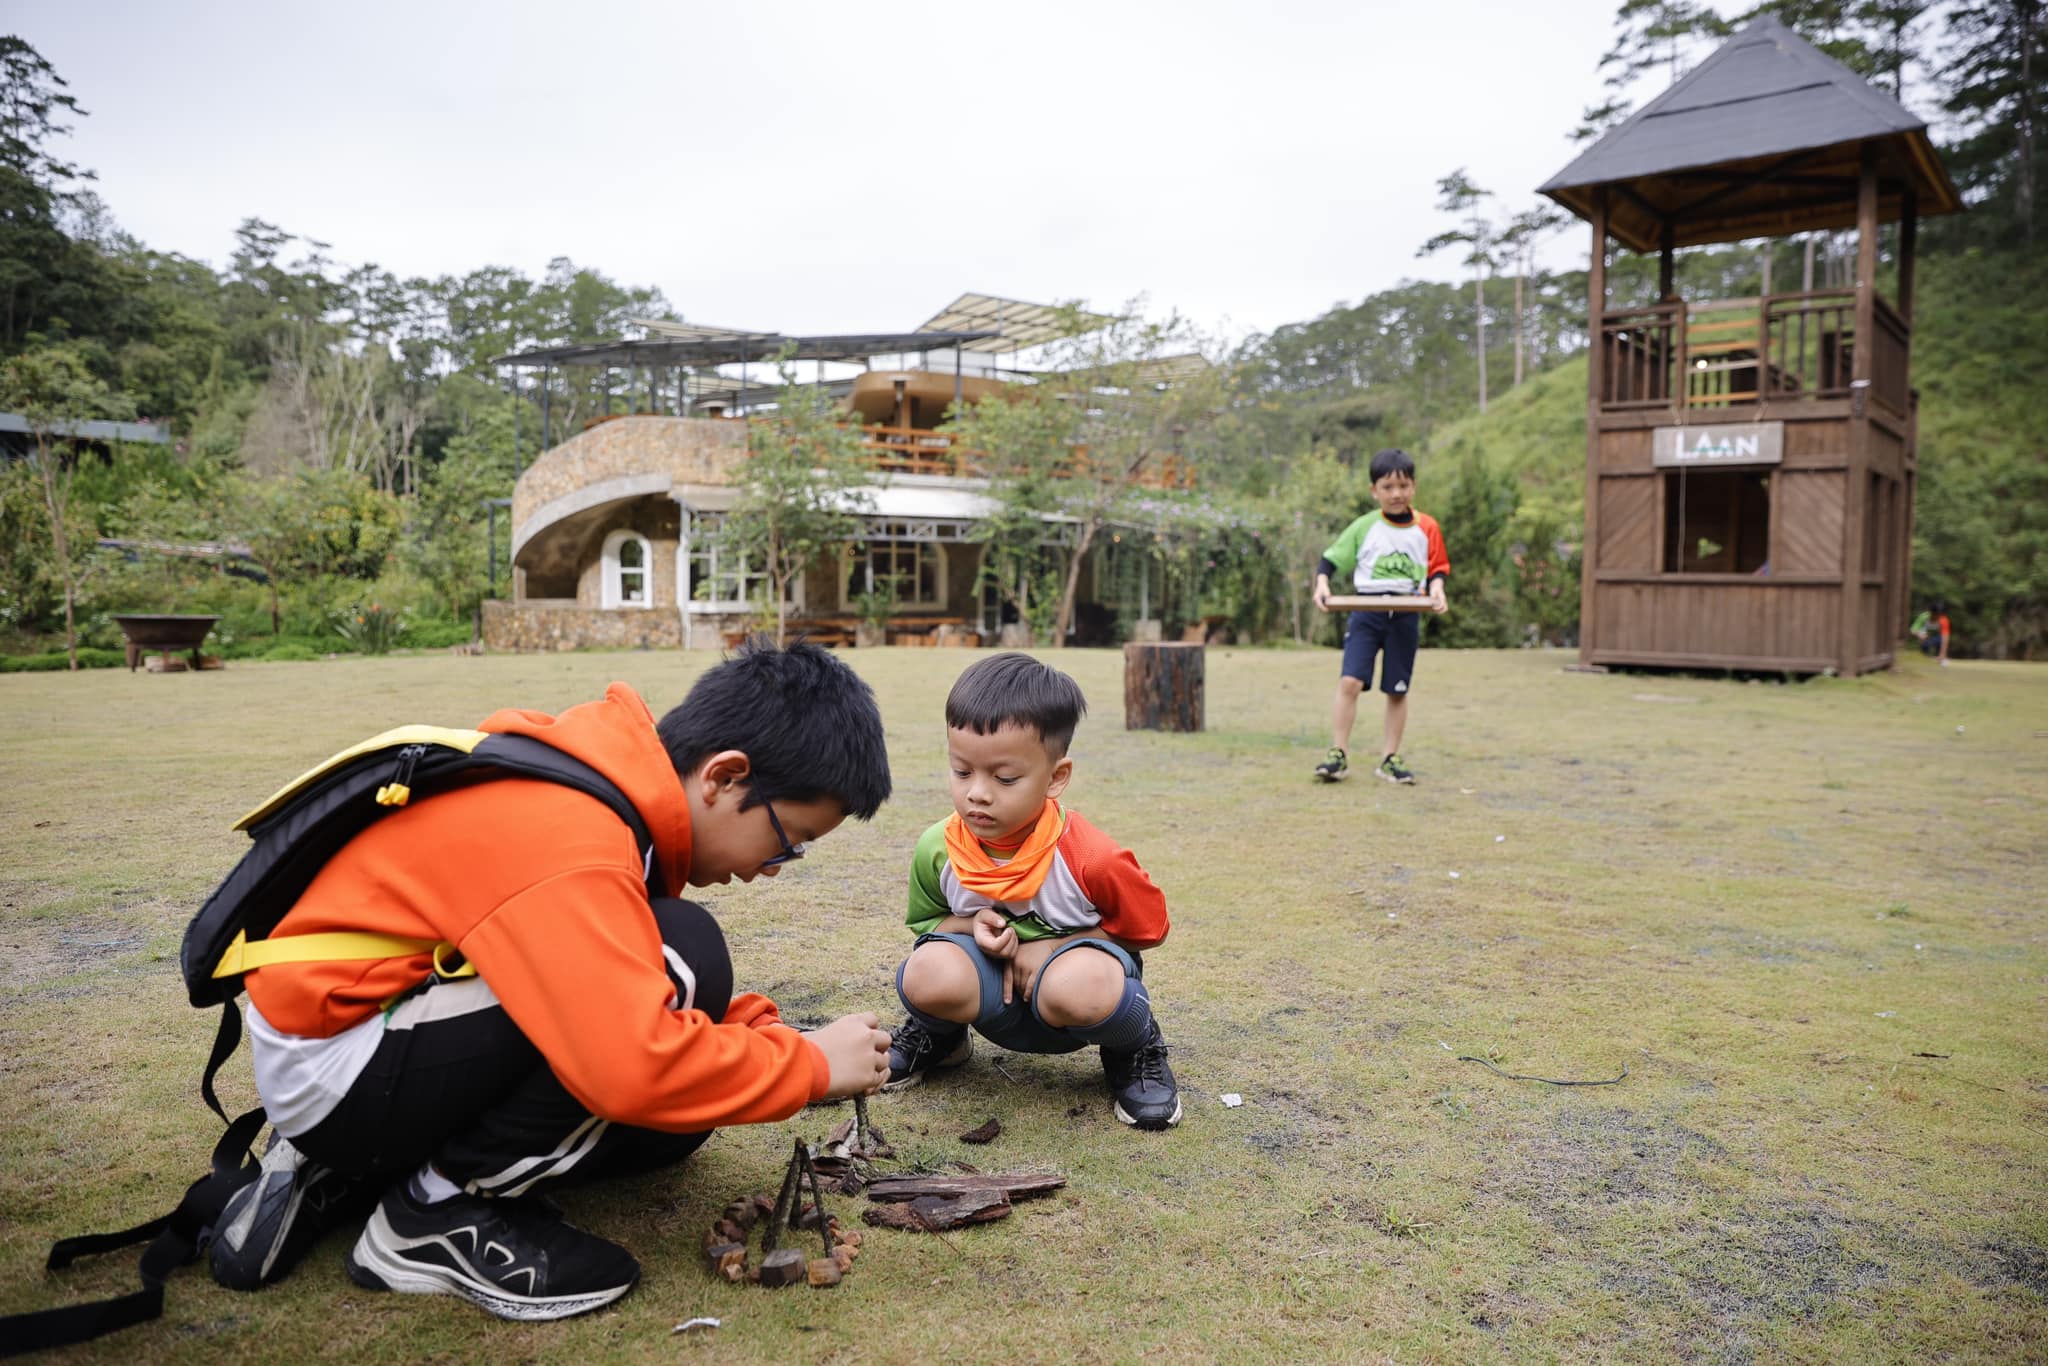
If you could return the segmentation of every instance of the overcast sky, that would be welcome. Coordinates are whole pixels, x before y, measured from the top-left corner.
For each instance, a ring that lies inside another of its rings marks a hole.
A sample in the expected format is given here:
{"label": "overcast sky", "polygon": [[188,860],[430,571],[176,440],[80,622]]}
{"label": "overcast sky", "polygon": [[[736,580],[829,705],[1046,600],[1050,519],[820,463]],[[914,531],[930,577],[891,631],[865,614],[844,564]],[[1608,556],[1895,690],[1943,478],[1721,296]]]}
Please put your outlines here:
{"label": "overcast sky", "polygon": [[[252,215],[330,243],[336,260],[431,276],[500,263],[537,276],[559,255],[632,284],[655,284],[689,320],[798,333],[909,329],[962,291],[1113,307],[1137,295],[1231,335],[1305,319],[1408,278],[1457,275],[1453,254],[1417,261],[1416,247],[1448,223],[1434,211],[1435,180],[1459,166],[1517,211],[1574,153],[1566,135],[1599,92],[1595,63],[1612,40],[1615,0],[1254,3],[813,4],[363,0],[337,4],[11,0],[1,20],[53,63],[90,115],[56,152],[99,172],[99,191],[121,225],[151,246],[225,264],[239,220]],[[1554,246],[1559,264],[1586,249],[1575,232]]]}

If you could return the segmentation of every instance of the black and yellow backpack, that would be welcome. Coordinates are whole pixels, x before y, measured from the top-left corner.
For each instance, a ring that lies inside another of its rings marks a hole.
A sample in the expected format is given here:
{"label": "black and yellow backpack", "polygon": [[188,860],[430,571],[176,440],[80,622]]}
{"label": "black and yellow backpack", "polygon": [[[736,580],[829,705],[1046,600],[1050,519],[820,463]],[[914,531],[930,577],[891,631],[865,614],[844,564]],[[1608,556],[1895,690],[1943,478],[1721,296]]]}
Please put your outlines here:
{"label": "black and yellow backpack", "polygon": [[65,1238],[54,1245],[46,1267],[59,1271],[78,1259],[149,1241],[140,1261],[142,1289],[112,1299],[0,1318],[0,1356],[78,1343],[161,1315],[165,1277],[201,1254],[229,1197],[258,1173],[252,1148],[266,1117],[260,1106],[230,1120],[215,1091],[214,1076],[239,1045],[243,1026],[238,1006],[244,973],[272,963],[382,958],[407,953],[432,952],[437,975],[473,975],[474,968],[453,963],[449,944],[361,932],[268,937],[330,858],[367,826],[412,802],[477,783],[508,777],[541,779],[576,788],[606,803],[634,833],[650,897],[667,895],[646,824],[625,794],[601,772],[536,738],[416,725],[393,729],[340,752],[288,784],[235,824],[254,844],[195,914],[183,937],[179,964],[189,999],[195,1007],[220,1006],[221,1016],[200,1085],[200,1095],[226,1126],[207,1174],[191,1185],[173,1212],[121,1232]]}

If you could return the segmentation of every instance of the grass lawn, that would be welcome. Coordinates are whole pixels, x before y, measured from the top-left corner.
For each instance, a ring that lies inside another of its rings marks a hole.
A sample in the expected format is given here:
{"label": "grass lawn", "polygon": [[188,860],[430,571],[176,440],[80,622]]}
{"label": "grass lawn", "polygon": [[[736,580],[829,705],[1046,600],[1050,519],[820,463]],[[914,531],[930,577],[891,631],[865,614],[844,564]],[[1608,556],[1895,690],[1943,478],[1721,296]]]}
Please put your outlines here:
{"label": "grass lawn", "polygon": [[[877,1231],[843,1287],[775,1293],[714,1282],[697,1253],[703,1229],[727,1198],[772,1186],[792,1134],[821,1137],[843,1110],[722,1134],[679,1172],[564,1197],[573,1218],[636,1252],[645,1279],[615,1310],[552,1326],[505,1325],[452,1301],[364,1293],[346,1282],[338,1235],[277,1289],[238,1296],[192,1268],[172,1281],[166,1318],[76,1353],[97,1360],[1130,1360],[1134,1358],[1796,1360],[2041,1359],[2048,1341],[2048,669],[1995,662],[1784,686],[1662,676],[1565,674],[1559,653],[1425,652],[1406,750],[1420,785],[1315,785],[1336,654],[1211,650],[1206,735],[1125,733],[1115,652],[1059,656],[1097,705],[1077,739],[1072,803],[1137,853],[1169,895],[1175,931],[1147,969],[1186,1103],[1179,1130],[1136,1134],[1113,1121],[1094,1057],[977,1056],[964,1071],[873,1105],[906,1163],[1062,1171],[1068,1188],[1002,1222],[937,1238]],[[217,1126],[194,1094],[214,1018],[186,1007],[174,962],[184,922],[245,843],[228,826],[276,786],[330,751],[404,720],[470,724],[500,704],[559,710],[623,677],[663,709],[710,659],[647,653],[237,664],[220,673],[0,677],[0,1313],[131,1289],[131,1253],[44,1276],[49,1241],[159,1214],[203,1168]],[[710,897],[733,943],[740,977],[803,1022],[868,1008],[893,1021],[908,855],[919,830],[944,814],[941,701],[967,652],[872,650],[845,656],[877,687],[888,722],[898,795],[871,825],[850,824],[776,881]],[[1627,1078],[1581,1089],[1505,1080],[1457,1054],[1552,1078]],[[1004,1132],[986,1149],[956,1139],[994,1115]],[[725,1326],[677,1340],[669,1328],[700,1314]],[[1377,736],[1377,704],[1361,714],[1359,753]],[[248,1100],[246,1052],[226,1072]]]}

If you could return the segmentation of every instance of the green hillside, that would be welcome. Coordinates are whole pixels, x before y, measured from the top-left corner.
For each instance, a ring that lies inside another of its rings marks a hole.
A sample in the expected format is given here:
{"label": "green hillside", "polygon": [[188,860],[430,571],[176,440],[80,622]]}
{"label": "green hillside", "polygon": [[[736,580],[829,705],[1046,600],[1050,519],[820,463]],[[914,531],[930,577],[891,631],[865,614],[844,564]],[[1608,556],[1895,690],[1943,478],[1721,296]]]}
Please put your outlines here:
{"label": "green hillside", "polygon": [[[1913,378],[1920,395],[1920,477],[1914,546],[1913,589],[1916,601],[1946,600],[1955,626],[1958,653],[2027,658],[2048,652],[2048,369],[2048,254],[1971,250],[1925,258],[1916,296]],[[1443,478],[1438,506],[1465,485],[1513,477],[1515,520],[1548,522],[1575,544],[1583,516],[1586,362],[1583,354],[1492,400],[1485,415],[1473,414],[1439,428],[1425,443],[1424,484]]]}

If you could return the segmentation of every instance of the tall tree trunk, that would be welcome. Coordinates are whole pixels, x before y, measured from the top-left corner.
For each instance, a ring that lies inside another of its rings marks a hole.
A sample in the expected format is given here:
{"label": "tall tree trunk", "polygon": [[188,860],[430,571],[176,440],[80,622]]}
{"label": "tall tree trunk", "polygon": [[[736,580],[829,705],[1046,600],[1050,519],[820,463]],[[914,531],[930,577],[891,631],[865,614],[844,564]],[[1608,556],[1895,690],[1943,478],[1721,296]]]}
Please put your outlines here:
{"label": "tall tree trunk", "polygon": [[1084,526],[1080,538],[1068,566],[1063,593],[1054,631],[1055,639],[1052,643],[1057,647],[1064,647],[1072,618],[1079,574],[1086,555],[1099,528],[1100,520],[1092,517]]}
{"label": "tall tree trunk", "polygon": [[2035,43],[2034,35],[2040,19],[2040,0],[2014,0],[2012,12],[2020,47],[2019,109],[2016,124],[2019,160],[2015,191],[2015,204],[2026,241],[2030,246],[2034,242],[2035,160],[2035,93],[2032,72],[2032,60]]}
{"label": "tall tree trunk", "polygon": [[1475,276],[1475,295],[1477,322],[1479,399],[1479,411],[1482,415],[1486,412],[1487,394],[1485,315],[1483,295],[1483,267]]}
{"label": "tall tree trunk", "polygon": [[44,489],[48,514],[51,520],[53,551],[63,576],[68,668],[75,672],[78,668],[75,626],[75,581],[68,551],[68,540],[64,523],[65,499],[60,497],[51,452],[45,435],[37,432],[38,461]]}
{"label": "tall tree trunk", "polygon": [[1514,326],[1514,388],[1522,384],[1524,375],[1523,324],[1524,294],[1524,272],[1522,264],[1518,259],[1515,279]]}

